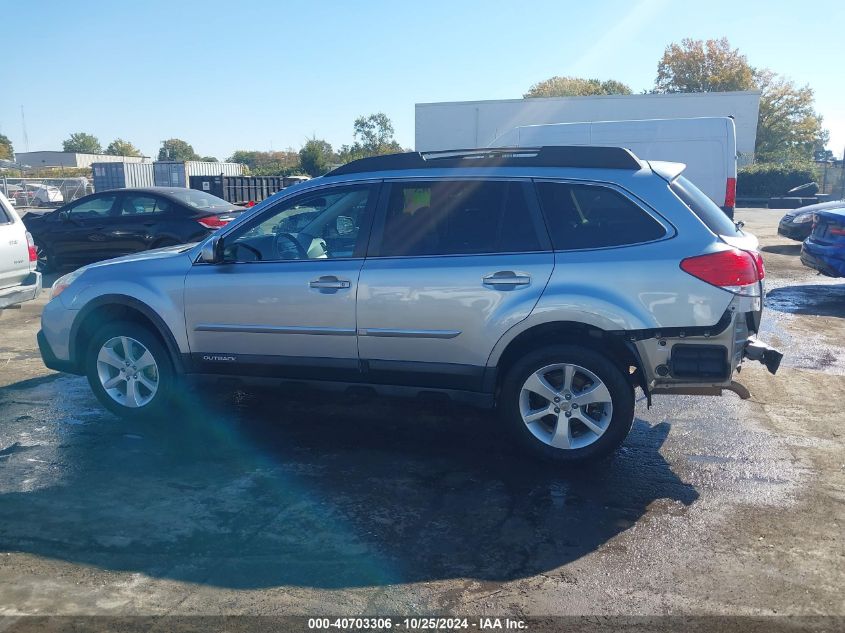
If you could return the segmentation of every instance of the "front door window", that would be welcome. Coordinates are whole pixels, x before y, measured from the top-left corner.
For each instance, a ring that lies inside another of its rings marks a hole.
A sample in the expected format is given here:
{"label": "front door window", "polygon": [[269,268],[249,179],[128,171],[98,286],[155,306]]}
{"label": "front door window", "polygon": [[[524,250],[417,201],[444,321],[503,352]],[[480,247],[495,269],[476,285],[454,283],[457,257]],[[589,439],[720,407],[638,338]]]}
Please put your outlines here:
{"label": "front door window", "polygon": [[368,210],[372,203],[372,185],[331,188],[304,195],[279,204],[225,237],[224,246],[224,259],[228,262],[284,261],[289,260],[350,258],[363,255],[362,249],[367,227]]}

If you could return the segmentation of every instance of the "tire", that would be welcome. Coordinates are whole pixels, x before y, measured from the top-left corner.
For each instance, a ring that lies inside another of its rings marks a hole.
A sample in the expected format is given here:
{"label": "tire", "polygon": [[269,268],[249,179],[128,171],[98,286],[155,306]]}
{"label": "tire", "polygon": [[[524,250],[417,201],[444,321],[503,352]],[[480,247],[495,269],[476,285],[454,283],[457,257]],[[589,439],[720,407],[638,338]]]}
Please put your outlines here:
{"label": "tire", "polygon": [[38,256],[37,267],[38,272],[47,273],[53,272],[59,268],[58,263],[55,257],[50,250],[45,247],[42,247],[36,244],[37,258]]}
{"label": "tire", "polygon": [[[168,413],[167,405],[176,385],[176,376],[170,355],[156,334],[146,327],[136,323],[119,321],[102,327],[92,338],[85,359],[85,372],[92,390],[102,405],[116,415],[129,419],[153,419]],[[127,343],[129,347],[129,360],[133,361],[128,366],[125,352]],[[112,386],[108,388],[110,377]]]}
{"label": "tire", "polygon": [[[624,440],[631,428],[634,417],[634,389],[617,363],[597,351],[576,345],[554,345],[528,353],[514,364],[504,378],[500,395],[499,412],[507,429],[521,447],[539,457],[558,462],[578,462],[598,459],[614,451]],[[568,374],[571,387],[565,387]]]}

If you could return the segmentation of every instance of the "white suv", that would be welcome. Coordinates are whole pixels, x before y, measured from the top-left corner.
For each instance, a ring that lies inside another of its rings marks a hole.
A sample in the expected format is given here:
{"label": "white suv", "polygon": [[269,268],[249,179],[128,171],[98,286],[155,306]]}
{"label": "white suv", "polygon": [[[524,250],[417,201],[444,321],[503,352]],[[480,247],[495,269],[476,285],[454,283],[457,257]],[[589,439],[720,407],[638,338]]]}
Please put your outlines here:
{"label": "white suv", "polygon": [[36,298],[41,288],[41,275],[36,270],[37,258],[34,242],[17,213],[4,195],[0,192],[0,310]]}

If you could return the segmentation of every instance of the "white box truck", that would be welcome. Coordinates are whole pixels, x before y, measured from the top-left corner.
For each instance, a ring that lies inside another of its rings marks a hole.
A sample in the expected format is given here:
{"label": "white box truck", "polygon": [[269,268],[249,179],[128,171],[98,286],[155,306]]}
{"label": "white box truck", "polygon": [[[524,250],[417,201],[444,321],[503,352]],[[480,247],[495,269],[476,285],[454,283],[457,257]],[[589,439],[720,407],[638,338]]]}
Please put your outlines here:
{"label": "white box truck", "polygon": [[737,167],[736,131],[734,121],[731,117],[696,117],[692,118],[604,121],[518,126],[503,134],[490,143],[489,147],[535,147],[553,145],[579,145],[618,146],[630,149],[641,159],[686,163],[685,175],[732,218],[735,204]]}

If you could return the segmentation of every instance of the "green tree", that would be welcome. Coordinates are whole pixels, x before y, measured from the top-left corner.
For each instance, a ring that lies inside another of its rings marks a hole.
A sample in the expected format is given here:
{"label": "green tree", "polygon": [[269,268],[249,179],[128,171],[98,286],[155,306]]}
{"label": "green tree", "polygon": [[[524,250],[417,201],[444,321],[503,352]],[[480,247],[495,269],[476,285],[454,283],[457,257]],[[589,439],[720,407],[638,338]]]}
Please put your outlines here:
{"label": "green tree", "polygon": [[667,46],[659,63],[654,92],[665,93],[715,92],[750,90],[754,88],[753,70],[745,55],[740,54],[738,49],[732,49],[727,38],[705,40],[696,40],[685,38],[680,44],[674,43]]}
{"label": "green tree", "polygon": [[217,158],[212,156],[204,156],[199,159],[200,161],[209,162],[219,162]]}
{"label": "green tree", "polygon": [[63,142],[63,151],[68,152],[85,153],[98,154],[102,153],[102,148],[98,139],[93,135],[83,132],[78,132],[70,135],[70,137]]}
{"label": "green tree", "polygon": [[401,152],[403,147],[393,138],[394,130],[391,120],[383,113],[377,113],[366,116],[359,116],[354,123],[354,134],[355,142],[351,145],[343,145],[338,155],[339,162],[347,162],[365,157]]}
{"label": "green tree", "polygon": [[234,162],[244,164],[251,175],[262,176],[282,176],[300,173],[299,153],[292,151],[276,151],[272,152],[249,150],[238,150],[227,160]]}
{"label": "green tree", "polygon": [[313,138],[308,140],[304,146],[300,149],[299,154],[300,166],[305,173],[313,177],[319,176],[326,173],[330,170],[331,166],[336,160],[332,146],[327,142],[320,139]]}
{"label": "green tree", "polygon": [[811,160],[814,151],[822,151],[829,138],[828,132],[822,128],[822,117],[815,111],[813,90],[808,86],[798,87],[790,80],[767,69],[755,69],[737,49],[732,49],[726,38],[708,41],[685,39],[680,44],[670,44],[659,63],[654,92],[677,93],[746,90],[760,90],[761,94],[755,153],[758,161]]}
{"label": "green tree", "polygon": [[14,152],[13,145],[10,139],[4,135],[0,133],[0,159],[7,160],[14,160]]}
{"label": "green tree", "polygon": [[535,84],[524,94],[524,98],[606,95],[622,94],[627,95],[632,94],[632,90],[624,83],[614,80],[585,79],[574,77],[556,76]]}
{"label": "green tree", "polygon": [[140,151],[130,142],[117,138],[110,143],[105,150],[105,154],[120,156],[138,157],[142,155]]}
{"label": "green tree", "polygon": [[767,69],[755,70],[755,85],[762,90],[755,148],[756,159],[762,161],[779,161],[795,159],[811,160],[815,151],[823,151],[829,139],[829,132],[822,127],[823,117],[815,111],[813,90],[809,86],[797,87],[794,82]]}
{"label": "green tree", "polygon": [[162,146],[159,151],[158,160],[163,161],[183,161],[200,160],[199,156],[194,150],[192,146],[185,141],[177,138],[172,138],[167,140],[163,141]]}

